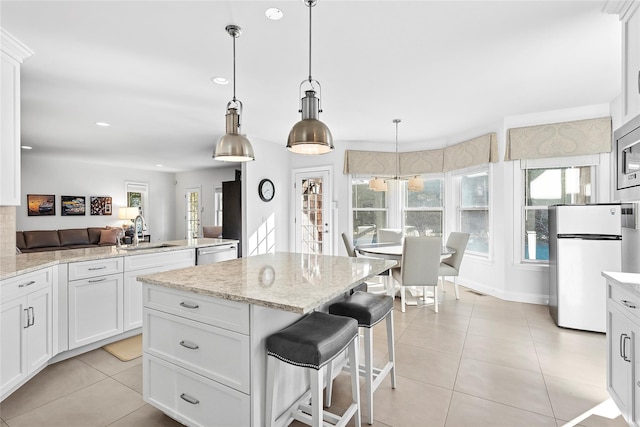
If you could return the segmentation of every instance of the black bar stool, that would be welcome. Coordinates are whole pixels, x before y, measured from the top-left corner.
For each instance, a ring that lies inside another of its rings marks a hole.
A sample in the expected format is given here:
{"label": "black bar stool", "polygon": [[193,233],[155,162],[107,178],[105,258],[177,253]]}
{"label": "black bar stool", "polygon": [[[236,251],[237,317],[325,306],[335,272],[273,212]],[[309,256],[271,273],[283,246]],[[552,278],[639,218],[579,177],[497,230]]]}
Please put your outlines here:
{"label": "black bar stool", "polygon": [[[358,342],[358,325],[354,319],[320,312],[312,312],[293,324],[268,337],[266,341],[267,355],[267,369],[265,419],[266,426],[287,424],[293,419],[315,427],[322,426],[324,420],[343,427],[353,416],[357,427],[361,427],[359,381],[357,368],[359,347]],[[352,403],[341,416],[323,410],[324,367],[348,348],[352,380]],[[274,396],[278,396],[278,378],[281,362],[300,367],[306,370],[309,376],[310,390],[276,419],[274,419]],[[311,405],[306,404],[310,393]]]}
{"label": "black bar stool", "polygon": [[[350,317],[358,321],[358,326],[363,328],[364,338],[365,364],[359,367],[359,371],[365,376],[366,398],[368,404],[368,423],[373,424],[373,393],[390,372],[392,388],[396,389],[394,332],[393,327],[393,297],[386,295],[379,295],[358,291],[341,301],[332,304],[328,309],[331,314]],[[377,368],[373,366],[373,326],[386,318],[387,327],[388,361],[382,369]],[[326,393],[326,404],[330,407],[332,390],[332,365],[329,363]]]}

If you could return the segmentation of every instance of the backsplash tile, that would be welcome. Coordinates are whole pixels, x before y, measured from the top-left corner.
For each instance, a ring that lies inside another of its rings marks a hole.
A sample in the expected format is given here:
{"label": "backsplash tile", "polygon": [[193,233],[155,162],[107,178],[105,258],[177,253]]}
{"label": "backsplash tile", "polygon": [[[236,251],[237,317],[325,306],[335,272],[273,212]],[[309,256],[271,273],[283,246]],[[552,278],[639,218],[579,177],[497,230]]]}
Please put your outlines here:
{"label": "backsplash tile", "polygon": [[0,206],[0,256],[11,255],[15,254],[16,248],[16,206]]}

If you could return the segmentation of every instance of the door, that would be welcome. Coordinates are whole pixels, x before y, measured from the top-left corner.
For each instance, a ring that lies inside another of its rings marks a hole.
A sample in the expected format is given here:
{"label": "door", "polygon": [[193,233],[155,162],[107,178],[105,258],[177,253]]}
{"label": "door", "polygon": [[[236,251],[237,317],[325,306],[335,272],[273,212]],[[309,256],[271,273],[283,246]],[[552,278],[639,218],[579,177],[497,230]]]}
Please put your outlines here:
{"label": "door", "polygon": [[200,228],[200,188],[190,188],[186,189],[185,199],[186,203],[185,211],[186,229],[185,238],[189,239],[192,238],[196,238],[202,234]]}
{"label": "door", "polygon": [[295,252],[313,254],[331,255],[333,253],[331,195],[331,170],[327,168],[293,170],[293,175],[295,204],[294,221],[294,244]]}
{"label": "door", "polygon": [[629,414],[630,406],[632,373],[631,352],[630,340],[633,327],[630,321],[623,315],[609,302],[607,314],[608,318],[607,345],[608,345],[607,386],[609,393],[623,414]]}
{"label": "door", "polygon": [[28,294],[27,301],[28,309],[31,310],[30,326],[25,330],[27,334],[27,369],[29,374],[44,364],[52,357],[52,298],[50,286]]}

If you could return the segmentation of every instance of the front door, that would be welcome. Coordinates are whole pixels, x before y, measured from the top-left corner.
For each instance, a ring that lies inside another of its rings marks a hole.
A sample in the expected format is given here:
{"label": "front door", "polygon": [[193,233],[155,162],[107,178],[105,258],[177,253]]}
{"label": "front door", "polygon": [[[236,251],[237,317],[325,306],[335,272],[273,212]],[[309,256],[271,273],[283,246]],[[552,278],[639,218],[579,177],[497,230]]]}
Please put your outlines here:
{"label": "front door", "polygon": [[196,238],[201,235],[200,228],[201,221],[200,220],[200,187],[196,188],[190,188],[186,189],[185,199],[186,203],[185,210],[186,213],[185,218],[186,232],[185,238],[189,239]]}
{"label": "front door", "polygon": [[295,251],[300,253],[328,255],[333,254],[332,241],[331,180],[331,169],[327,167],[315,169],[299,169],[293,171],[295,205],[294,222],[294,243]]}

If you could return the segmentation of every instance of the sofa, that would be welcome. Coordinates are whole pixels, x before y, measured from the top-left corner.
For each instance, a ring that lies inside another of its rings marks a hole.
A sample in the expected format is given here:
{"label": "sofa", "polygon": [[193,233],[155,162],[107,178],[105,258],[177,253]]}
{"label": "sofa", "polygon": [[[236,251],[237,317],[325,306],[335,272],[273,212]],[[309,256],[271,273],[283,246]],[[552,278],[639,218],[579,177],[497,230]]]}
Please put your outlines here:
{"label": "sofa", "polygon": [[49,230],[16,231],[16,245],[21,253],[26,253],[87,248],[116,245],[117,241],[123,233],[122,229],[109,227],[90,227],[88,228]]}

